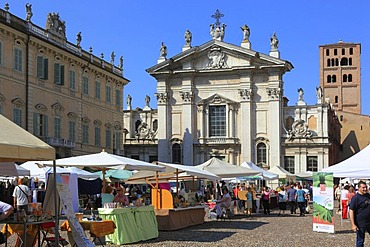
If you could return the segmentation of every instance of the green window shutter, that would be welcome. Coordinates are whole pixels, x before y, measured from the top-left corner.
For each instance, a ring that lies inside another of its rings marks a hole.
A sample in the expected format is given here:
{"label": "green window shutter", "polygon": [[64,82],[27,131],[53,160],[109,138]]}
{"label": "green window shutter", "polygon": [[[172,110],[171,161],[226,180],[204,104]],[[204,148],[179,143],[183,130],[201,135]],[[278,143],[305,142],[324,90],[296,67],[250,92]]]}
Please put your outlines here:
{"label": "green window shutter", "polygon": [[64,74],[64,70],[65,66],[63,65],[61,65],[60,68],[60,85],[64,85],[64,78],[65,78]]}
{"label": "green window shutter", "polygon": [[42,79],[43,79],[43,57],[39,56],[37,58],[37,78]]}
{"label": "green window shutter", "polygon": [[3,51],[2,47],[3,48],[1,41],[0,43],[0,64],[2,64],[2,59]]}
{"label": "green window shutter", "polygon": [[44,64],[44,80],[48,80],[48,59],[46,58],[43,60]]}
{"label": "green window shutter", "polygon": [[59,65],[60,64],[54,63],[54,83],[56,84],[60,84],[60,76]]}

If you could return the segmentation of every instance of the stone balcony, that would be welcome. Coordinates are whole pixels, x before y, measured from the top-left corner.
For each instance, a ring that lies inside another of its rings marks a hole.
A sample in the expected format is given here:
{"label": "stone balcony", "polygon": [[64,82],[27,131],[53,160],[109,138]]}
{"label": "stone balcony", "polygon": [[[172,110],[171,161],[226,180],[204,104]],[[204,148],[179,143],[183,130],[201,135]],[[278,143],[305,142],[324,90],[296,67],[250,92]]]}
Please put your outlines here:
{"label": "stone balcony", "polygon": [[199,143],[202,144],[239,144],[240,142],[239,138],[233,137],[209,137],[205,138],[199,138]]}
{"label": "stone balcony", "polygon": [[75,142],[73,141],[68,140],[61,138],[47,137],[45,140],[47,144],[48,144],[55,147],[59,147],[74,148],[75,146]]}

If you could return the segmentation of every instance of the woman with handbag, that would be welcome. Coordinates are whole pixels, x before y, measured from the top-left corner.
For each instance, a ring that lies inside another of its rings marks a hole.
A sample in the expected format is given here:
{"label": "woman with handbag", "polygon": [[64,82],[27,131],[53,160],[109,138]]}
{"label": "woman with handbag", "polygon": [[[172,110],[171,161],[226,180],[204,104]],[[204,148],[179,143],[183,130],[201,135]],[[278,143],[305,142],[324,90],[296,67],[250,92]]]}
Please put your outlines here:
{"label": "woman with handbag", "polygon": [[14,202],[14,208],[16,208],[19,213],[20,211],[21,213],[22,209],[26,212],[28,212],[28,205],[31,201],[31,196],[29,188],[25,185],[23,183],[23,178],[19,178],[21,179],[18,179],[18,184],[15,188],[13,192]]}

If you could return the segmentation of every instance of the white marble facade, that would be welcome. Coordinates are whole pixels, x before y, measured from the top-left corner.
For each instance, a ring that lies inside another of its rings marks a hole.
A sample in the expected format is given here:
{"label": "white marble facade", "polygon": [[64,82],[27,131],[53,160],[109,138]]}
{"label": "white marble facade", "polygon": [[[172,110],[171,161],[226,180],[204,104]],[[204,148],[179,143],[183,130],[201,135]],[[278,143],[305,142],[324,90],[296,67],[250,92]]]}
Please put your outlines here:
{"label": "white marble facade", "polygon": [[[157,106],[158,127],[154,142],[158,147],[158,160],[165,162],[177,162],[187,165],[198,165],[213,156],[219,157],[233,164],[240,164],[244,161],[251,161],[263,167],[268,168],[279,165],[285,168],[285,162],[289,159],[289,169],[298,172],[312,169],[312,157],[316,157],[316,168],[329,166],[330,136],[328,120],[333,114],[329,103],[320,104],[309,106],[299,99],[295,106],[285,106],[283,75],[294,68],[289,61],[281,59],[277,47],[267,55],[250,49],[245,46],[235,45],[214,39],[201,45],[190,48],[149,68],[147,72],[157,80]],[[129,145],[125,145],[125,150],[131,152]],[[311,166],[306,166],[309,155]],[[129,111],[125,113],[126,119]]]}

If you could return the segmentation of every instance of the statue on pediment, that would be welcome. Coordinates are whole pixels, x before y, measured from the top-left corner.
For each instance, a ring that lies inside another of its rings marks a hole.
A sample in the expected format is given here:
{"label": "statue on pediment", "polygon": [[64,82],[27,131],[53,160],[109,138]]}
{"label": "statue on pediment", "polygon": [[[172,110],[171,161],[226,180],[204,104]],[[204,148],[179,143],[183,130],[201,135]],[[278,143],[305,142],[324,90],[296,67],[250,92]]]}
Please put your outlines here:
{"label": "statue on pediment", "polygon": [[226,24],[222,24],[221,28],[219,25],[211,24],[210,25],[210,33],[212,37],[212,39],[216,40],[223,41],[225,32]]}
{"label": "statue on pediment", "polygon": [[186,45],[185,43],[185,45],[190,47],[191,46],[192,38],[192,33],[187,29],[184,36],[185,40]]}
{"label": "statue on pediment", "polygon": [[276,35],[276,32],[274,32],[270,39],[270,42],[271,50],[276,50],[278,49],[279,41]]}
{"label": "statue on pediment", "polygon": [[46,28],[47,31],[60,36],[63,38],[67,37],[66,36],[66,25],[64,20],[63,22],[60,18],[59,13],[49,13],[47,17]]}
{"label": "statue on pediment", "polygon": [[299,88],[298,91],[298,101],[304,101],[303,98],[304,92],[302,88]]}
{"label": "statue on pediment", "polygon": [[76,37],[76,45],[77,47],[81,47],[80,42],[81,44],[82,38],[81,32],[79,32]]}
{"label": "statue on pediment", "polygon": [[160,57],[162,57],[166,58],[167,54],[167,48],[164,43],[163,41],[161,44],[160,53]]}
{"label": "statue on pediment", "polygon": [[241,27],[241,29],[243,32],[243,41],[249,41],[250,33],[250,29],[245,23],[244,26]]}
{"label": "statue on pediment", "polygon": [[116,56],[114,52],[115,51],[112,51],[111,56],[110,64],[111,62],[112,66],[114,64],[115,56]]}

